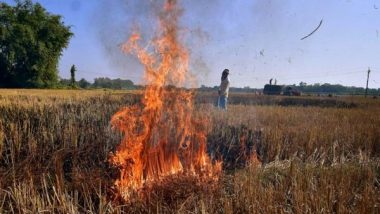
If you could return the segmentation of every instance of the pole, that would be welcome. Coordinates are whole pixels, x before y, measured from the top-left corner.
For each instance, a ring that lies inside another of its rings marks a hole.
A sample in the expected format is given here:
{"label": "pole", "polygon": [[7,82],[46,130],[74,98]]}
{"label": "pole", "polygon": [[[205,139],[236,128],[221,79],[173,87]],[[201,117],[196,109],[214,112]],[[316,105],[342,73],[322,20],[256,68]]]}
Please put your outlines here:
{"label": "pole", "polygon": [[369,76],[371,71],[370,72],[370,68],[368,68],[367,76],[367,80],[365,93],[365,97],[367,97],[368,89]]}

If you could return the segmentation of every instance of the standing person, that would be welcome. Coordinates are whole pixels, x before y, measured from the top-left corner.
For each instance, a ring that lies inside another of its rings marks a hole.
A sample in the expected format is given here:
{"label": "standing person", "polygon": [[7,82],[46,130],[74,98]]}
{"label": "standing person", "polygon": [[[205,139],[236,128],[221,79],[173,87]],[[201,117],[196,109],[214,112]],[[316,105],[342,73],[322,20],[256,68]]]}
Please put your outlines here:
{"label": "standing person", "polygon": [[218,92],[219,95],[218,100],[218,107],[222,109],[227,110],[227,103],[229,88],[230,82],[228,77],[229,73],[229,71],[228,69],[224,69],[223,73],[222,71],[221,83]]}

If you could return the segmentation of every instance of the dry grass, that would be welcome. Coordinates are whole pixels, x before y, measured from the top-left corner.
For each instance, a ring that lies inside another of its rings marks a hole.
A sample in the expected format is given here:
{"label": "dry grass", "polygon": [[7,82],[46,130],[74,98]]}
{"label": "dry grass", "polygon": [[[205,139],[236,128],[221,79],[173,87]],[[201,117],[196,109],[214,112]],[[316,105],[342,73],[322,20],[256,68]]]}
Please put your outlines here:
{"label": "dry grass", "polygon": [[[112,131],[109,124],[110,117],[122,106],[139,102],[140,94],[122,91],[12,90],[0,90],[0,213],[36,213],[41,212],[62,213],[215,213],[380,213],[380,165],[380,100],[351,97],[327,98],[302,97],[298,98],[270,97],[245,94],[233,94],[234,102],[256,105],[230,105],[228,112],[219,111],[210,104],[215,99],[214,95],[202,94],[197,97],[199,103],[197,111],[212,118],[212,130],[208,137],[210,152],[214,156],[218,151],[226,156],[226,162],[230,163],[216,188],[205,188],[211,185],[197,183],[191,178],[174,179],[153,187],[149,200],[137,200],[132,204],[122,204],[112,199],[112,182],[118,172],[107,164],[108,155],[120,141],[120,135]],[[239,153],[242,143],[251,149],[256,149],[263,166],[256,164],[243,168],[241,162],[227,162],[233,160],[243,160],[245,154]]]}

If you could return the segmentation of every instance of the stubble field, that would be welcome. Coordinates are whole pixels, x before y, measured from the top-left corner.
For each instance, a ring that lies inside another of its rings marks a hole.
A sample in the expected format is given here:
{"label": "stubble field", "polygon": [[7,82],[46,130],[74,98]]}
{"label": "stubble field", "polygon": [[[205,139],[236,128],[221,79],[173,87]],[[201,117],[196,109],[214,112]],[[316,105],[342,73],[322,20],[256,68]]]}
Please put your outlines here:
{"label": "stubble field", "polygon": [[137,199],[129,203],[122,203],[114,198],[113,185],[118,171],[107,162],[109,154],[121,140],[122,135],[110,127],[110,117],[122,107],[140,102],[141,92],[125,91],[31,90],[0,90],[0,213],[193,213],[380,213],[380,101],[376,99],[356,97],[272,97],[247,94],[231,94],[228,112],[214,108],[215,94],[209,93],[197,94],[195,111],[209,118],[208,150],[211,156],[216,156],[224,161],[224,170],[218,183],[211,185],[195,183],[193,179],[173,178],[169,185],[153,188],[146,200]]}

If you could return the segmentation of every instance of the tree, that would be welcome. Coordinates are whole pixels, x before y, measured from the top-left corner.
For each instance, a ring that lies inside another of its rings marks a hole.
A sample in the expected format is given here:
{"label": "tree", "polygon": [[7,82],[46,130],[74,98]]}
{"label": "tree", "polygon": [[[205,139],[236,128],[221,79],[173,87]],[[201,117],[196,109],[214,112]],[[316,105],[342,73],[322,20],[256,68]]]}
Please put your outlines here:
{"label": "tree", "polygon": [[302,82],[302,80],[299,84],[300,87],[306,87],[307,85],[307,83],[306,82]]}
{"label": "tree", "polygon": [[111,80],[110,78],[96,78],[95,77],[93,86],[96,88],[102,88],[121,89],[134,89],[135,87],[134,83],[130,80],[125,80],[119,79],[121,78]]}
{"label": "tree", "polygon": [[65,88],[71,87],[71,81],[68,79],[60,78],[59,82],[59,86]]}
{"label": "tree", "polygon": [[79,80],[78,84],[80,88],[89,88],[91,85],[91,83],[90,83],[86,80],[83,78],[80,80]]}
{"label": "tree", "polygon": [[73,88],[76,84],[75,75],[76,69],[75,65],[72,65],[70,71],[71,77],[70,82],[71,80],[71,85]]}
{"label": "tree", "polygon": [[30,0],[19,0],[14,7],[10,6],[5,3],[0,3],[0,87],[25,87],[30,88],[35,87],[39,88],[48,87],[53,87],[58,81],[58,73],[57,68],[58,62],[64,48],[66,48],[72,35],[69,27],[64,25],[60,16],[51,14],[44,9],[39,3],[34,3]]}

